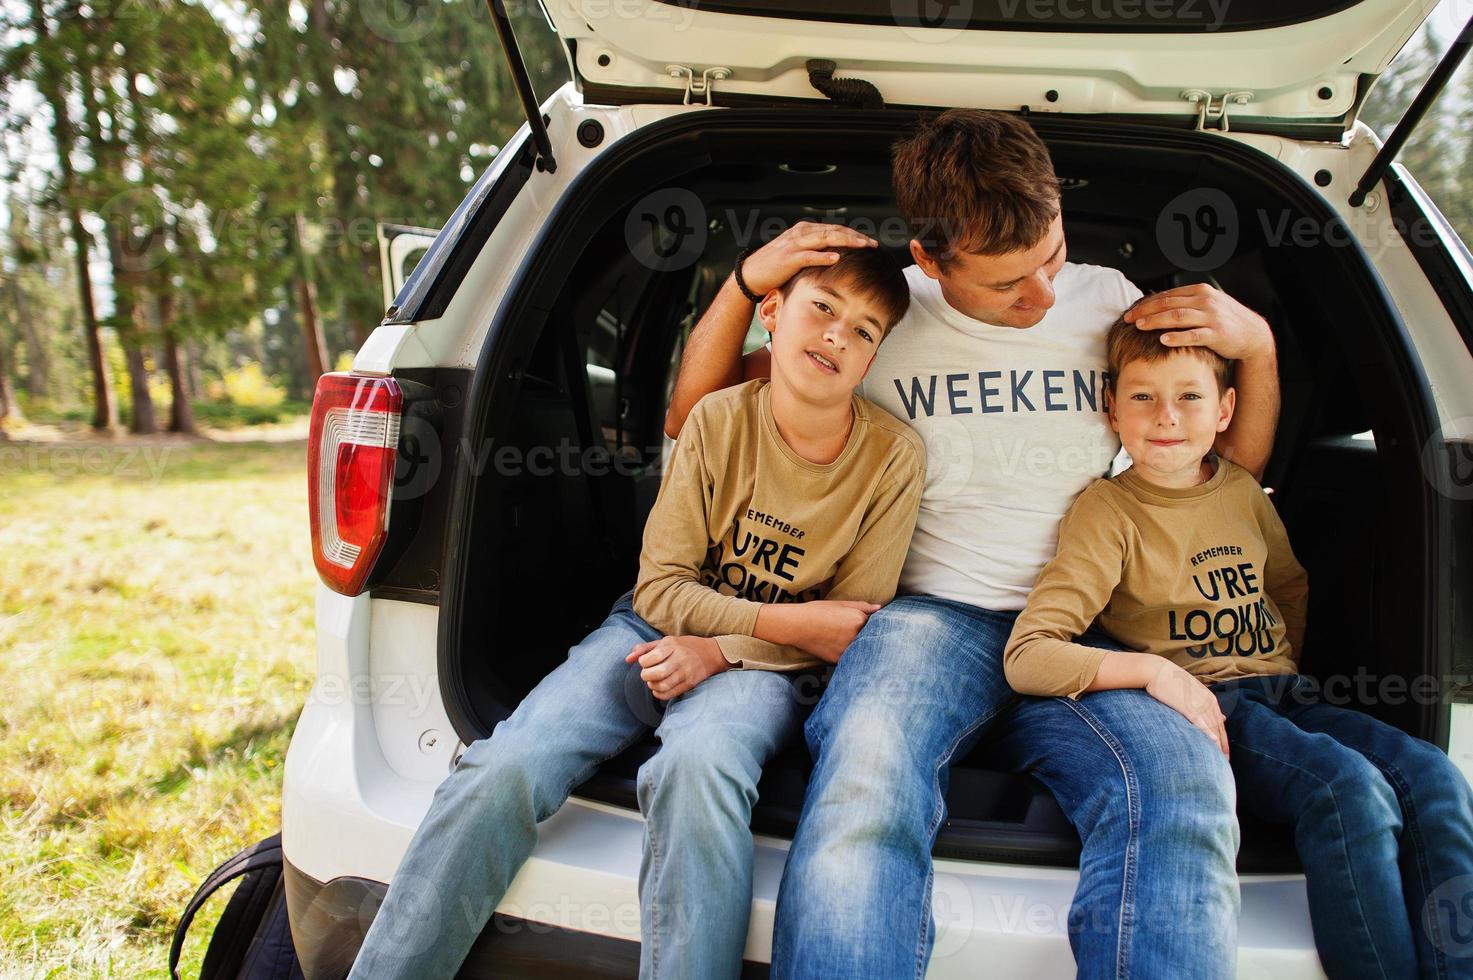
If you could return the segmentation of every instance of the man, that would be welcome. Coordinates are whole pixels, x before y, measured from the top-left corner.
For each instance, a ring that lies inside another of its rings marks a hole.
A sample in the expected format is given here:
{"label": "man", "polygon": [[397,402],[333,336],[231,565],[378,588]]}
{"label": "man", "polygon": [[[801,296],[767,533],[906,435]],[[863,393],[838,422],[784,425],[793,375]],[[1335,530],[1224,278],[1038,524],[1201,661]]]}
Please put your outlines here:
{"label": "man", "polygon": [[[1141,329],[1163,329],[1166,344],[1207,346],[1238,362],[1239,412],[1217,443],[1218,452],[1258,476],[1269,456],[1279,402],[1273,337],[1265,320],[1213,287],[1189,285],[1146,299],[1116,270],[1067,263],[1058,184],[1046,147],[1023,119],[1001,113],[953,109],[923,123],[891,153],[897,203],[912,228],[911,304],[904,328],[876,359],[860,393],[915,427],[927,445],[927,479],[897,599],[873,616],[843,655],[804,732],[816,764],[780,890],[773,953],[773,977],[920,977],[933,947],[930,853],[943,818],[947,768],[993,724],[999,761],[1029,771],[1047,785],[1082,837],[1080,880],[1068,921],[1071,943],[1082,977],[1229,977],[1235,968],[1238,891],[1234,862],[1238,842],[1232,774],[1222,753],[1177,713],[1139,691],[1106,691],[1080,703],[1066,698],[1014,698],[1003,674],[1002,655],[1013,621],[1056,545],[1058,522],[1078,494],[1107,469],[1120,446],[1105,416],[1105,335],[1121,310]],[[765,351],[741,358],[740,347],[758,295],[802,266],[830,262],[826,248],[875,243],[843,227],[802,223],[747,257],[720,291],[687,346],[665,428],[673,436],[700,395],[766,371]]]}

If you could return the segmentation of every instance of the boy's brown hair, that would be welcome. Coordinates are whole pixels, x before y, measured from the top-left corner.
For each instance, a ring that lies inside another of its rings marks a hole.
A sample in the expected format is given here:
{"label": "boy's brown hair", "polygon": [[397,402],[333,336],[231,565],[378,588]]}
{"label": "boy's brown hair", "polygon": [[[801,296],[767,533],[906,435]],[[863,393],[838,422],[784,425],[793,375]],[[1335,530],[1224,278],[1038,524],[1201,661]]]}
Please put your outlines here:
{"label": "boy's brown hair", "polygon": [[960,253],[995,255],[1031,248],[1043,238],[1060,209],[1060,186],[1046,146],[1026,120],[1006,113],[974,109],[951,109],[921,122],[914,133],[892,145],[892,179],[896,202],[913,235],[945,271]]}
{"label": "boy's brown hair", "polygon": [[792,276],[780,289],[785,298],[797,282],[808,278],[825,285],[842,284],[867,297],[879,308],[883,332],[881,343],[907,311],[910,300],[910,291],[903,272],[896,260],[881,249],[872,247],[833,247],[824,250],[839,253],[839,261],[827,266],[807,266]]}
{"label": "boy's brown hair", "polygon": [[1176,352],[1183,352],[1204,360],[1211,366],[1220,397],[1232,384],[1232,363],[1208,347],[1198,346],[1172,347],[1161,342],[1161,335],[1164,331],[1139,329],[1135,324],[1127,322],[1122,314],[1109,329],[1106,340],[1107,352],[1107,389],[1113,394],[1118,379],[1125,366],[1138,360],[1153,361],[1163,360]]}

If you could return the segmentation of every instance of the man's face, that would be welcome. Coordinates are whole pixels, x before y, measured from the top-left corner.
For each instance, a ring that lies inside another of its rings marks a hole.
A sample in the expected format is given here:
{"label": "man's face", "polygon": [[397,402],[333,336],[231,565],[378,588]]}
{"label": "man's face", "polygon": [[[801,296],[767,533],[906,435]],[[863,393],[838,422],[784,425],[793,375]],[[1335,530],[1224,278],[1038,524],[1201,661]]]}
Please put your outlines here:
{"label": "man's face", "polygon": [[778,289],[769,292],[757,309],[766,327],[772,334],[773,374],[781,373],[796,391],[819,403],[847,399],[866,373],[885,331],[883,314],[871,298],[842,282],[819,283],[810,276],[792,285],[785,297]]}
{"label": "man's face", "polygon": [[916,240],[912,240],[910,246],[913,258],[925,274],[938,281],[945,300],[961,313],[983,322],[999,326],[1026,328],[1036,325],[1055,302],[1053,280],[1067,259],[1061,213],[1056,216],[1041,240],[1029,248],[997,255],[958,254],[944,271]]}

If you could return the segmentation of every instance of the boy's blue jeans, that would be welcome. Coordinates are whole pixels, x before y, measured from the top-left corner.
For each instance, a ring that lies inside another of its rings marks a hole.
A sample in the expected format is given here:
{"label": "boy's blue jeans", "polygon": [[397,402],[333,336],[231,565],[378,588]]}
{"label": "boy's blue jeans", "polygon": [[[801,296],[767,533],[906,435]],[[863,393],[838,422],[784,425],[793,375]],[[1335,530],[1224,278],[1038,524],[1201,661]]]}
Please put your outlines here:
{"label": "boy's blue jeans", "polygon": [[[1003,678],[1002,653],[1016,615],[926,596],[904,596],[875,614],[842,657],[804,732],[816,764],[778,898],[772,974],[776,980],[791,978],[921,978],[933,948],[931,851],[943,818],[948,763],[965,753],[989,724],[1006,716],[988,747],[1003,766],[1030,769],[1051,791],[1083,839],[1080,880],[1067,923],[1080,977],[1225,978],[1235,974],[1239,896],[1235,867],[1238,833],[1232,772],[1219,749],[1177,713],[1140,691],[1109,691],[1068,698],[1016,698]],[[986,955],[970,947],[962,956]]]}
{"label": "boy's blue jeans", "polygon": [[597,767],[654,729],[662,747],[637,773],[637,795],[646,826],[640,881],[641,977],[712,978],[739,976],[750,911],[753,846],[749,822],[763,765],[799,732],[805,709],[791,675],[757,670],[718,673],[661,709],[640,678],[638,665],[623,662],[634,645],[663,635],[637,616],[626,593],[600,627],[581,642],[488,737],[472,744],[437,792],[402,861],[349,976],[366,980],[450,978],[456,971],[537,840],[537,823],[553,814]]}
{"label": "boy's blue jeans", "polygon": [[1312,925],[1322,963],[1331,977],[1473,977],[1473,792],[1450,759],[1436,747],[1355,710],[1324,704],[1313,681],[1295,674],[1234,680],[1211,687],[1224,713],[1243,811],[1265,819],[1292,825],[1306,876]]}

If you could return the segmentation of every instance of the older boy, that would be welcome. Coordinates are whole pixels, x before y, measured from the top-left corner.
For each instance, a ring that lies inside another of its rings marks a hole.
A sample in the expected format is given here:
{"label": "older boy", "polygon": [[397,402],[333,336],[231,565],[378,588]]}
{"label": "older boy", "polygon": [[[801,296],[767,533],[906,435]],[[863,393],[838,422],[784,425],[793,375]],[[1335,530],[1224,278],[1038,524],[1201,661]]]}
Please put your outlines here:
{"label": "older boy", "polygon": [[[997,734],[998,762],[1030,771],[1047,785],[1078,831],[1084,845],[1068,933],[1081,976],[1230,978],[1235,973],[1237,891],[1232,774],[1221,756],[1185,739],[1187,721],[1139,691],[1110,692],[1085,705],[1065,699],[1016,699],[1003,676],[1002,653],[1012,621],[1056,545],[1058,521],[1080,491],[1105,472],[1119,447],[1100,402],[1106,330],[1140,292],[1115,270],[1067,262],[1058,183],[1046,148],[1024,119],[963,108],[926,120],[891,152],[896,201],[913,228],[910,308],[903,326],[878,357],[860,393],[909,423],[927,442],[928,470],[915,537],[901,577],[900,597],[875,615],[844,654],[805,731],[816,764],[780,888],[773,956],[775,979],[921,976],[933,945],[931,850],[944,817],[947,768],[1011,707]],[[1277,373],[1271,332],[1263,319],[1214,288],[1172,289],[1136,306],[1134,322],[1143,329],[1171,328],[1169,343],[1205,344],[1242,361],[1239,413],[1219,447],[1254,472],[1268,461],[1277,410]],[[691,336],[666,424],[672,435],[700,394],[766,371],[761,351],[742,362],[739,348],[753,309],[733,276]],[[769,242],[742,263],[743,282],[758,293],[802,266],[830,261],[831,247],[867,241],[849,228],[804,224]]]}
{"label": "older boy", "polygon": [[[853,393],[886,334],[907,309],[908,291],[895,261],[874,250],[856,248],[827,268],[806,270],[764,295],[758,311],[773,337],[772,376],[702,399],[680,438],[645,528],[638,584],[488,738],[474,743],[439,789],[406,854],[352,971],[366,980],[447,977],[454,973],[536,842],[537,828],[595,768],[654,729],[662,748],[638,771],[637,791],[646,826],[641,878],[641,977],[736,977],[740,972],[751,901],[751,808],[763,764],[797,733],[804,712],[790,672],[836,659],[870,613],[891,599],[914,524],[924,467],[923,446],[909,428]],[[650,697],[666,705],[661,718]]]}
{"label": "older boy", "polygon": [[[1448,957],[1440,910],[1427,902],[1441,884],[1473,873],[1473,793],[1447,756],[1432,746],[1357,711],[1323,704],[1296,673],[1305,630],[1308,578],[1294,556],[1281,520],[1251,473],[1212,454],[1213,442],[1233,416],[1235,397],[1225,360],[1206,348],[1169,348],[1121,319],[1108,336],[1110,422],[1134,463],[1114,479],[1100,480],[1080,495],[1061,524],[1058,552],[1045,568],[1010,636],[1005,656],[1006,678],[1022,694],[1079,697],[1090,692],[1137,688],[1181,714],[1231,758],[1244,812],[1293,826],[1306,877],[1312,925],[1322,963],[1331,977],[1473,976],[1473,961]],[[1123,650],[1101,650],[1074,642],[1096,619]]]}

